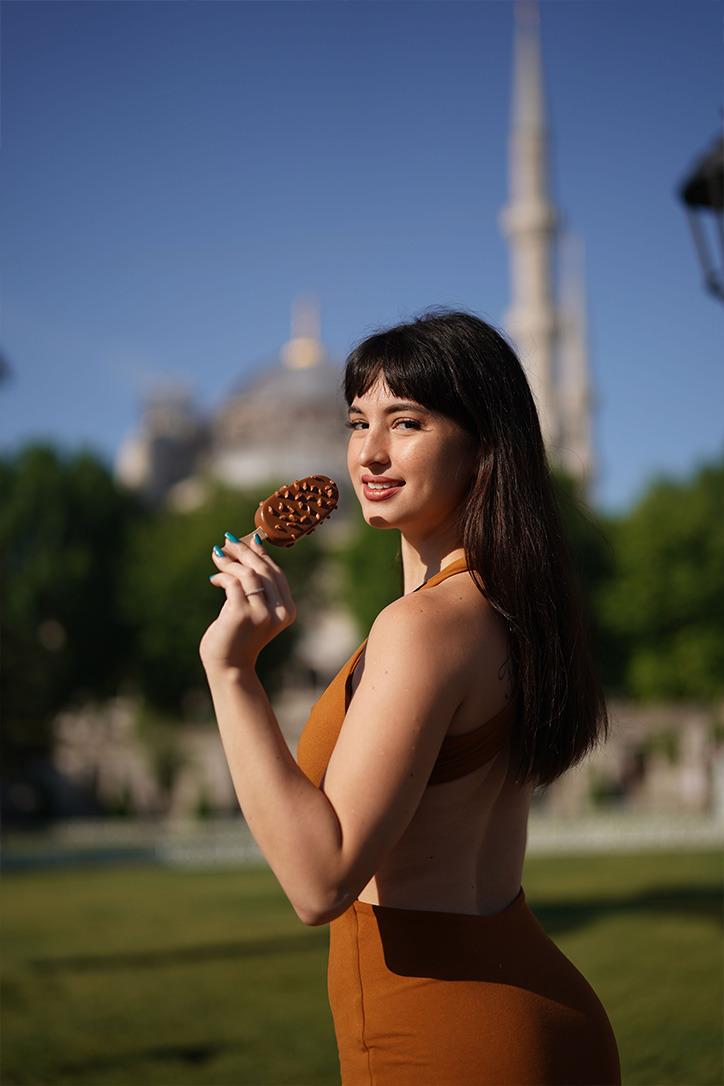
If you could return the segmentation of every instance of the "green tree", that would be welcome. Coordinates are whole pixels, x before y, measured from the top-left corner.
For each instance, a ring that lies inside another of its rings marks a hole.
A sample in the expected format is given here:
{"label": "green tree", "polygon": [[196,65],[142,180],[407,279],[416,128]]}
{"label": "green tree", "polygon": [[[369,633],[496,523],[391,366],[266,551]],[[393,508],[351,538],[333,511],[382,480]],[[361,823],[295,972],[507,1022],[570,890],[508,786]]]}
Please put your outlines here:
{"label": "green tree", "polygon": [[141,513],[133,499],[118,489],[105,465],[88,451],[65,456],[49,446],[33,445],[0,460],[0,539],[3,649],[0,662],[3,701],[2,749],[4,773],[18,772],[31,759],[48,753],[51,719],[76,698],[103,697],[114,692],[127,667],[131,648],[129,631],[118,610],[118,576],[129,527]]}
{"label": "green tree", "polygon": [[[369,528],[357,509],[350,539],[339,554],[342,577],[342,595],[356,621],[360,635],[366,635],[376,616],[389,603],[400,595],[402,590],[399,531]],[[588,603],[592,641],[602,670],[616,676],[620,670],[615,640],[597,620],[596,602],[613,569],[613,553],[607,538],[607,525],[580,501],[573,481],[561,475],[556,481],[561,514],[569,537],[574,559],[584,595]]]}
{"label": "green tree", "polygon": [[607,689],[620,689],[623,684],[626,664],[626,649],[617,630],[602,620],[602,601],[608,590],[615,572],[616,559],[611,540],[616,527],[616,521],[594,512],[581,498],[576,481],[563,474],[557,474],[555,480],[559,509],[568,538],[582,594],[588,625],[589,641],[600,678]]}
{"label": "green tree", "polygon": [[[208,576],[215,571],[210,555],[214,544],[223,545],[225,530],[241,537],[253,529],[258,493],[254,496],[213,486],[203,504],[188,512],[162,508],[135,529],[127,552],[123,581],[122,613],[133,629],[136,652],[134,677],[148,704],[160,712],[168,714],[192,712],[195,706],[207,705],[206,683],[197,648],[205,628],[214,620],[223,602],[223,591],[209,583]],[[301,614],[296,623],[269,644],[259,657],[258,673],[268,691],[276,688],[302,628],[305,606],[314,595],[317,568],[321,557],[319,537],[315,534],[293,548],[269,548],[269,552],[284,570]]]}
{"label": "green tree", "polygon": [[700,469],[692,479],[681,482],[668,480],[657,481],[632,512],[610,528],[616,556],[615,573],[607,589],[600,594],[600,621],[611,637],[617,637],[626,655],[625,679],[628,692],[643,699],[717,699],[724,695],[724,461]]}
{"label": "green tree", "polygon": [[348,541],[338,554],[341,572],[341,593],[343,602],[348,606],[355,620],[360,636],[365,637],[379,612],[402,593],[401,564],[399,556],[400,536],[398,531],[375,529],[366,524],[358,507],[351,517],[353,527]]}

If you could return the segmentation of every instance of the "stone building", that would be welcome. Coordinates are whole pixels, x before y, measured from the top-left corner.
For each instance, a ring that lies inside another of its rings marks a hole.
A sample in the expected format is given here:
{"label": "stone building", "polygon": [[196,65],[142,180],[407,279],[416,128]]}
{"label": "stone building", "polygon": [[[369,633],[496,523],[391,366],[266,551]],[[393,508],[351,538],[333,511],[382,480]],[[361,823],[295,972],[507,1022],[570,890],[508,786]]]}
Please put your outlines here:
{"label": "stone building", "polygon": [[[611,705],[611,739],[580,766],[564,775],[536,799],[536,811],[570,820],[590,813],[619,811],[627,815],[670,816],[721,820],[724,813],[724,744],[721,737],[721,711],[698,705],[642,706],[620,701]],[[185,819],[206,815],[225,816],[238,813],[238,806],[216,727],[175,724],[158,735],[137,727],[138,706],[131,700],[121,698],[102,706],[60,715],[56,721],[55,768],[68,783],[97,809],[140,816]],[[313,699],[308,691],[287,690],[274,706],[290,750],[295,753],[299,734]]]}
{"label": "stone building", "polygon": [[[315,301],[300,299],[293,304],[290,338],[276,357],[231,392],[215,413],[203,418],[195,411],[188,391],[174,387],[159,388],[151,395],[137,429],[119,450],[115,471],[120,480],[144,493],[153,504],[165,501],[186,509],[201,501],[209,478],[246,490],[322,472],[337,480],[343,493],[335,525],[343,524],[347,470],[340,364],[327,356],[321,337],[319,307]],[[578,243],[563,238],[560,215],[553,202],[548,181],[549,137],[545,103],[537,4],[516,2],[515,48],[509,153],[510,195],[500,223],[509,242],[512,296],[503,322],[527,369],[552,458],[587,487],[595,476],[586,336],[582,250]],[[84,729],[65,718],[58,733],[60,757],[66,772],[96,776],[107,792],[118,793],[120,766],[134,784],[139,805],[151,810],[161,802],[147,770],[141,771],[131,727],[114,717],[105,726],[109,748],[116,742],[116,776],[103,770],[90,749],[82,755]],[[182,740],[188,755],[193,747],[197,766],[205,764],[203,786],[216,810],[226,810],[230,802],[229,783],[222,765],[217,767],[218,739],[186,731]],[[317,623],[312,658],[339,666],[352,649],[350,629],[342,614],[331,612]],[[292,749],[309,700],[289,690],[277,709]],[[186,755],[178,767],[180,784],[173,801],[187,811],[193,809],[198,770]],[[552,802],[580,808],[582,799],[570,792],[551,795]],[[561,278],[557,266],[565,250],[568,273]],[[619,780],[619,766],[605,769],[604,777]],[[207,741],[214,747],[201,759],[199,752]]]}
{"label": "stone building", "polygon": [[259,370],[255,376],[233,389],[215,413],[203,419],[194,414],[189,394],[184,389],[161,387],[150,396],[138,429],[123,443],[116,461],[116,477],[125,484],[144,493],[153,504],[165,500],[182,507],[192,506],[202,498],[206,479],[213,479],[243,490],[322,473],[334,479],[344,489],[347,478],[345,412],[341,391],[342,367],[328,358],[321,337],[317,302],[299,298],[292,307],[291,336],[276,358]]}
{"label": "stone building", "polygon": [[562,217],[552,201],[549,183],[549,136],[540,45],[538,5],[522,1],[515,4],[516,19],[511,122],[509,137],[509,201],[501,215],[501,225],[510,247],[511,299],[503,322],[526,367],[551,459],[580,483],[583,491],[588,490],[595,476],[592,430],[592,399],[587,351],[583,257],[583,243],[562,231]]}
{"label": "stone building", "polygon": [[[318,302],[310,299],[299,299],[293,304],[290,339],[275,359],[233,390],[212,417],[202,419],[194,412],[188,391],[171,386],[157,387],[149,397],[138,430],[128,438],[117,455],[116,474],[121,481],[145,493],[153,503],[169,498],[183,505],[199,500],[202,478],[212,476],[239,488],[253,488],[275,478],[281,483],[307,474],[326,473],[344,487],[347,480],[340,363],[328,358],[321,338]],[[553,203],[549,183],[549,131],[545,100],[537,3],[517,2],[509,152],[509,200],[501,215],[501,225],[510,246],[511,302],[502,322],[526,365],[552,459],[588,489],[595,476],[592,430],[592,402],[586,340],[585,299],[582,243],[562,231],[562,216]]]}

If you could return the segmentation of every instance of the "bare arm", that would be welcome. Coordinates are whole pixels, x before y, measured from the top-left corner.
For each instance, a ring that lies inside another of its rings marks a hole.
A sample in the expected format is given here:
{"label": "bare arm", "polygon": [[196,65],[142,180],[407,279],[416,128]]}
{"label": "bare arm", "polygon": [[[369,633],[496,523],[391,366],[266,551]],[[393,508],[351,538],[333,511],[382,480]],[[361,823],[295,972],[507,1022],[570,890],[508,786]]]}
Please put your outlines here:
{"label": "bare arm", "polygon": [[253,667],[261,647],[294,619],[295,611],[283,573],[259,545],[227,544],[227,557],[215,559],[221,571],[213,580],[227,591],[221,614],[203,637],[201,648],[224,747],[237,795],[251,831],[302,921],[312,924],[323,923],[344,911],[366,884],[409,823],[419,803],[442,739],[460,698],[454,649],[445,650],[445,637],[431,636],[432,601],[420,596],[404,598],[385,611],[375,623],[368,642],[363,677],[348,712],[322,787],[317,789],[300,770],[289,751]]}

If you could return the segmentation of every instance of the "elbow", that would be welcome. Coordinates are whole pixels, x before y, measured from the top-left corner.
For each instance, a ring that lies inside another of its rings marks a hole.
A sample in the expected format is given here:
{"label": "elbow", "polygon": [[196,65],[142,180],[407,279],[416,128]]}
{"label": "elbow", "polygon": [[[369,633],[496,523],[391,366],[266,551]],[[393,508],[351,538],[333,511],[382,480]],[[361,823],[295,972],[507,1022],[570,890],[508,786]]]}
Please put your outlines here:
{"label": "elbow", "polygon": [[317,927],[322,926],[330,922],[336,917],[326,912],[299,906],[294,906],[296,914],[303,924],[309,927]]}
{"label": "elbow", "polygon": [[298,900],[291,899],[291,903],[298,917],[305,926],[314,927],[326,925],[335,919],[347,910],[356,898],[353,893],[340,891],[315,894],[308,894]]}
{"label": "elbow", "polygon": [[295,910],[299,918],[306,927],[319,927],[329,924],[344,912],[347,908],[343,908],[336,911],[317,912],[304,910]]}

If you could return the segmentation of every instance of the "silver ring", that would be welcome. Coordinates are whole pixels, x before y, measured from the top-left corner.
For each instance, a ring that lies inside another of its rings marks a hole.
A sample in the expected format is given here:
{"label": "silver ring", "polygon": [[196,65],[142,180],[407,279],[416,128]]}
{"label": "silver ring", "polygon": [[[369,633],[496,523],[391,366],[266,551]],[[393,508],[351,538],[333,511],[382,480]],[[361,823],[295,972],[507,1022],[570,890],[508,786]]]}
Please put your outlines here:
{"label": "silver ring", "polygon": [[244,593],[248,597],[247,598],[255,594],[263,594],[265,590],[263,588],[259,588],[259,589],[254,590]]}

